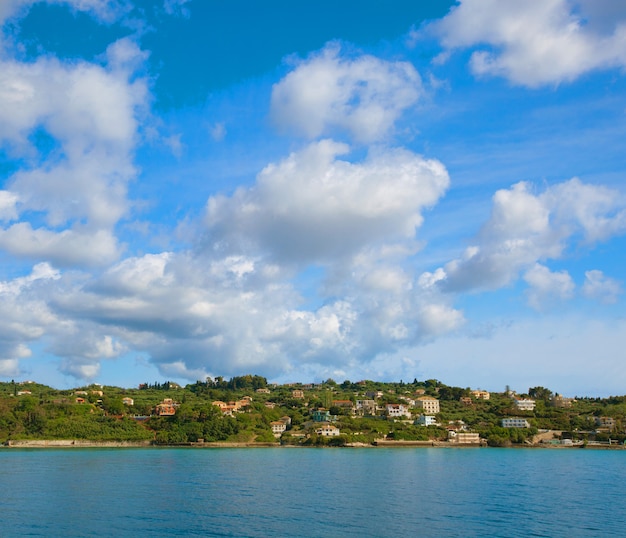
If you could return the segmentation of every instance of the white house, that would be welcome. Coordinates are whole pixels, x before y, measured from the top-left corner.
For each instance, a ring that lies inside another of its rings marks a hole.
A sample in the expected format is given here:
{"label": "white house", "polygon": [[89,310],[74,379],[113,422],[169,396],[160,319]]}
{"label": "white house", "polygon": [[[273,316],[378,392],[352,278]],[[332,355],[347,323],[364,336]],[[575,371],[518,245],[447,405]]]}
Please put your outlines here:
{"label": "white house", "polygon": [[340,435],[340,429],[335,426],[331,424],[325,424],[320,427],[321,428],[316,429],[316,433],[319,435],[324,436],[336,436]]}
{"label": "white house", "polygon": [[409,418],[411,417],[411,413],[406,405],[402,404],[386,404],[386,413],[389,418],[395,418],[404,417]]}
{"label": "white house", "polygon": [[535,400],[529,399],[515,399],[514,402],[517,409],[523,411],[533,411],[535,408]]}
{"label": "white house", "polygon": [[501,426],[505,428],[529,428],[530,426],[529,422],[525,419],[521,418],[505,418],[501,420]]}
{"label": "white house", "polygon": [[431,415],[428,415],[420,414],[416,422],[418,424],[422,426],[426,426],[435,425],[437,424],[436,417]]}
{"label": "white house", "polygon": [[282,421],[275,421],[271,422],[272,433],[273,433],[275,437],[279,437],[286,431],[287,427],[286,423]]}

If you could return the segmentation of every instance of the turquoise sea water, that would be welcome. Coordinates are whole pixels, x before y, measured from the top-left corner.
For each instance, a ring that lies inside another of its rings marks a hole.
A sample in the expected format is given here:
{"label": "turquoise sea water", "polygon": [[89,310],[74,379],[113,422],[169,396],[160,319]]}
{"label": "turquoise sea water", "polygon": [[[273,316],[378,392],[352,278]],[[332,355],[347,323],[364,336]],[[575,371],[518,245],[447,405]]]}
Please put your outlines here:
{"label": "turquoise sea water", "polygon": [[0,449],[0,481],[3,490],[0,517],[0,537],[27,536],[107,536],[350,537],[423,536],[427,537],[514,536],[576,537],[622,536],[626,525],[626,451],[502,449],[449,449],[427,448],[329,449],[272,448],[252,449]]}

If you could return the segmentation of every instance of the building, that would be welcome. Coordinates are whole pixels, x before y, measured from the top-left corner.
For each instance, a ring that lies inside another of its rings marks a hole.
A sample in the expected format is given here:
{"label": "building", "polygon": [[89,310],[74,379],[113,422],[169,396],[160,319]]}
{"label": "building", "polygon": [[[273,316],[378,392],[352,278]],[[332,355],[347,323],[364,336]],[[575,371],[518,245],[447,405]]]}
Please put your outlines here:
{"label": "building", "polygon": [[304,391],[299,389],[297,389],[292,391],[292,397],[296,399],[303,399],[304,397]]}
{"label": "building", "polygon": [[311,415],[314,422],[327,422],[331,420],[331,418],[330,411],[323,408],[321,408],[313,411]]}
{"label": "building", "polygon": [[370,399],[374,399],[374,400],[382,397],[385,394],[381,391],[367,391],[365,394],[366,398]]}
{"label": "building", "polygon": [[431,415],[428,415],[420,414],[418,418],[415,422],[416,425],[424,426],[437,425],[437,421],[435,416]]}
{"label": "building", "polygon": [[279,437],[286,431],[287,427],[286,423],[281,420],[279,421],[274,421],[270,423],[272,431],[275,437]]}
{"label": "building", "polygon": [[529,422],[525,419],[521,418],[505,418],[501,420],[501,426],[505,428],[529,428],[530,426]]}
{"label": "building", "polygon": [[156,411],[157,415],[162,416],[173,416],[176,412],[176,408],[179,404],[174,402],[171,398],[165,398],[161,403],[156,406]]}
{"label": "building", "polygon": [[257,390],[256,388],[256,393],[263,394],[269,394],[271,393],[270,389],[266,388],[258,388]]}
{"label": "building", "polygon": [[515,406],[517,410],[524,411],[534,411],[535,407],[535,400],[529,399],[514,399]]}
{"label": "building", "polygon": [[480,437],[478,433],[470,432],[466,432],[448,431],[448,439],[450,443],[463,444],[480,444]]}
{"label": "building", "polygon": [[615,423],[615,419],[612,417],[604,416],[600,416],[602,417],[596,417],[595,420],[596,425],[603,429],[609,430],[609,431],[614,429],[616,424]]}
{"label": "building", "polygon": [[566,398],[556,393],[551,400],[552,405],[556,408],[571,408],[575,400],[574,398]]}
{"label": "building", "polygon": [[125,405],[130,406],[134,405],[134,399],[129,397],[125,397],[122,399],[122,403]]}
{"label": "building", "polygon": [[440,407],[439,400],[433,397],[429,396],[422,396],[417,399],[416,403],[416,407],[423,409],[425,414],[435,414],[440,412]]}
{"label": "building", "polygon": [[355,409],[355,404],[350,400],[332,400],[332,406],[338,408],[342,410],[342,414],[353,414]]}
{"label": "building", "polygon": [[472,400],[470,397],[460,397],[459,402],[460,400],[460,403],[468,407],[473,405],[473,401]]}
{"label": "building", "polygon": [[411,418],[411,413],[407,406],[403,404],[386,404],[385,408],[386,414],[388,418]]}
{"label": "building", "polygon": [[357,414],[366,415],[376,415],[376,401],[372,399],[365,399],[363,400],[356,400],[356,410]]}
{"label": "building", "polygon": [[482,390],[478,389],[480,390],[474,390],[471,392],[472,396],[476,399],[489,400],[490,398],[490,393],[487,391]]}
{"label": "building", "polygon": [[316,433],[319,435],[328,437],[340,435],[340,429],[335,426],[331,424],[325,424],[320,427],[316,429]]}

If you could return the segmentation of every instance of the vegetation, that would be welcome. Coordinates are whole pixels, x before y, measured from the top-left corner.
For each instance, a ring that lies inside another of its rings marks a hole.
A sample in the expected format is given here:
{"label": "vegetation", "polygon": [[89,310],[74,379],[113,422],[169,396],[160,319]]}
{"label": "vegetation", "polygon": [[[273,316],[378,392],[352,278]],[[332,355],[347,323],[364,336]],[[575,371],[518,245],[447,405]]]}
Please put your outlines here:
{"label": "vegetation", "polygon": [[[490,394],[490,399],[477,399],[468,388],[452,387],[435,380],[392,383],[369,381],[338,383],[331,379],[316,385],[299,384],[272,386],[262,376],[246,375],[226,380],[220,377],[197,382],[184,387],[172,382],[145,383],[136,389],[94,385],[61,391],[38,383],[0,383],[0,443],[14,440],[59,439],[75,439],[97,441],[148,441],[155,444],[170,445],[213,442],[254,443],[278,443],[311,446],[343,446],[356,443],[369,444],[379,441],[446,441],[453,424],[461,425],[464,430],[478,433],[491,447],[528,443],[539,431],[554,430],[560,438],[576,441],[615,441],[623,443],[626,438],[626,396],[603,398],[577,398],[560,406],[555,405],[558,395],[543,387],[534,387],[514,398],[535,398],[534,411],[521,411],[515,408],[513,396],[507,392]],[[439,399],[440,411],[436,416],[436,425],[420,426],[415,422],[421,411],[410,405],[421,395],[429,395]],[[394,418],[387,416],[386,405],[403,403],[412,412],[410,417]],[[529,428],[502,428],[502,419],[509,417],[525,418],[529,424]],[[337,428],[336,435],[328,436],[321,434],[319,416]],[[376,398],[376,408],[355,411],[356,401]],[[285,425],[285,432],[272,433],[272,423]]]}

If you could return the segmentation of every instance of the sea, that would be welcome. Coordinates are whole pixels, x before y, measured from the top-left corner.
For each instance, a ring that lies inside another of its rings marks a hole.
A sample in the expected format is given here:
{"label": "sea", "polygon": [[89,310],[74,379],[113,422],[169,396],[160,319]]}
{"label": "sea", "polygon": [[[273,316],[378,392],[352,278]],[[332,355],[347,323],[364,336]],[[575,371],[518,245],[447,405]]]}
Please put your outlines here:
{"label": "sea", "polygon": [[223,537],[589,537],[623,536],[626,531],[626,450],[475,448],[132,448],[0,449],[0,537],[169,537],[178,536]]}

